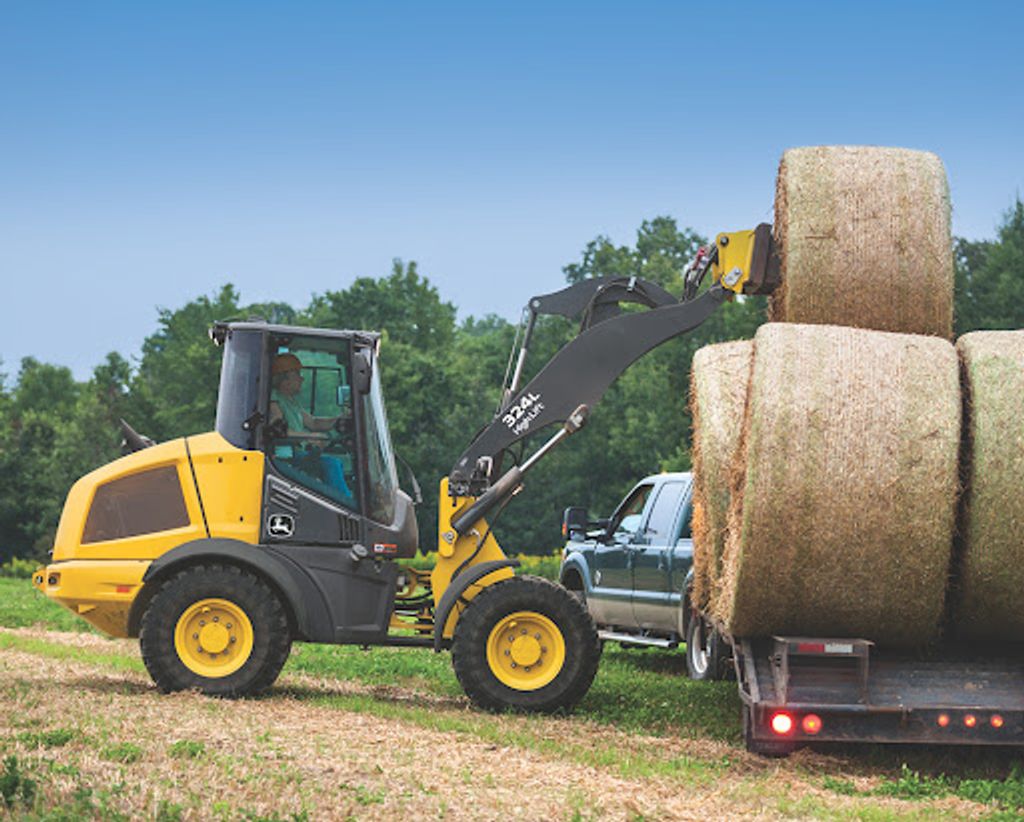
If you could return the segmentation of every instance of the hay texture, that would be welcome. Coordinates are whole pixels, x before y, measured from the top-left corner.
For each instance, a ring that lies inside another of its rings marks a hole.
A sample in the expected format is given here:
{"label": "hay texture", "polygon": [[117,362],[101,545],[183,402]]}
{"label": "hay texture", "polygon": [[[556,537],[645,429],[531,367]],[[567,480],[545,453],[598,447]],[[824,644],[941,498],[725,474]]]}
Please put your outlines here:
{"label": "hay texture", "polygon": [[782,283],[771,299],[769,315],[775,321],[841,325],[952,338],[953,270],[948,182],[941,161],[932,153],[892,148],[830,146],[790,149],[784,153],[778,171],[775,211],[775,230],[782,260]]}
{"label": "hay texture", "polygon": [[729,470],[739,442],[753,353],[753,342],[737,341],[706,346],[697,351],[692,362],[690,394],[690,405],[694,428],[692,453],[694,485],[692,529],[694,545],[694,563],[693,604],[706,609],[717,592],[725,540],[729,499]]}
{"label": "hay texture", "polygon": [[736,456],[723,572],[723,590],[715,613],[735,636],[798,635],[861,637],[896,646],[916,645],[935,638],[943,609],[955,525],[961,409],[957,355],[951,343],[934,337],[903,335],[831,326],[768,324],[758,330],[741,443]]}
{"label": "hay texture", "polygon": [[967,334],[956,343],[962,365],[966,438],[964,472],[966,483],[962,525],[961,597],[954,627],[963,635],[974,639],[1003,639],[1024,642],[1024,500],[1022,489],[1024,465],[1024,331],[986,331]]}

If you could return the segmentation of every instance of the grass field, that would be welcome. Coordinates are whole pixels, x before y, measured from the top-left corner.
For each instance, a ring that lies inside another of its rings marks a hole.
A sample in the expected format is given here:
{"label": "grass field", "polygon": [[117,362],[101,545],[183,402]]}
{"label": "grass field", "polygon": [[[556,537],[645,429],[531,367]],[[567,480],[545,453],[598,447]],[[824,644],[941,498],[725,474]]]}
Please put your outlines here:
{"label": "grass field", "polygon": [[266,697],[229,703],[192,694],[162,696],[151,687],[134,642],[109,640],[33,591],[26,580],[0,579],[0,710],[6,715],[0,743],[0,808],[19,818],[291,819],[346,818],[708,818],[767,817],[880,819],[895,818],[1024,818],[1024,771],[1016,751],[863,747],[803,751],[782,762],[747,755],[740,744],[739,704],[734,683],[696,683],[685,678],[682,653],[607,648],[593,688],[572,718],[493,716],[470,709],[457,684],[447,655],[411,649],[362,649],[297,644],[278,684]]}

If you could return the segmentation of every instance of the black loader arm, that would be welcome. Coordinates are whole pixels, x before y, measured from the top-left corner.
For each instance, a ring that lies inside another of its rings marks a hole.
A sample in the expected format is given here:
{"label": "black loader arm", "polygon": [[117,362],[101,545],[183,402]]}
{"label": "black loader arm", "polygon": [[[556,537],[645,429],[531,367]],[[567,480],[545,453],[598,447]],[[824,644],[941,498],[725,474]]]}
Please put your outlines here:
{"label": "black loader arm", "polygon": [[[490,486],[494,469],[500,472],[501,456],[510,445],[549,425],[564,422],[582,406],[592,408],[618,376],[643,355],[659,345],[702,324],[731,294],[717,282],[697,298],[682,303],[653,283],[628,278],[612,281],[586,281],[530,302],[530,326],[539,310],[571,317],[583,315],[582,332],[559,351],[526,386],[506,398],[494,420],[478,434],[456,462],[449,476],[449,492],[459,496],[479,496]],[[622,313],[614,303],[630,301],[649,305],[649,311]]]}

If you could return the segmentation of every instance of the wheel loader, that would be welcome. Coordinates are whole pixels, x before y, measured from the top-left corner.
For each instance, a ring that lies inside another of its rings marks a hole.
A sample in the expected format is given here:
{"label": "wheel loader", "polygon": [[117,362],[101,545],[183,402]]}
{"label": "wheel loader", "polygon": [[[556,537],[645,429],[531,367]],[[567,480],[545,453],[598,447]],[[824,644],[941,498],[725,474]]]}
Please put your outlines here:
{"label": "wheel loader", "polygon": [[[214,431],[155,445],[123,422],[127,455],[78,479],[67,496],[49,564],[33,575],[37,588],[112,637],[138,637],[145,666],[161,691],[196,689],[208,695],[241,696],[265,690],[276,680],[294,641],[450,649],[457,678],[472,701],[484,710],[568,711],[584,696],[596,672],[600,650],[594,624],[577,597],[543,578],[514,575],[517,561],[506,556],[488,524],[522,487],[524,476],[553,448],[584,425],[590,409],[623,371],[648,350],[699,325],[733,294],[769,294],[779,279],[769,225],[721,235],[688,268],[683,300],[638,277],[590,279],[529,301],[498,409],[441,480],[436,564],[428,573],[400,565],[419,548],[413,499],[399,487],[386,418],[378,356],[382,338],[374,332],[314,329],[254,322],[219,322],[209,334],[224,351]],[[579,319],[581,331],[524,386],[523,372],[536,319],[544,314]],[[514,443],[555,424],[558,430],[528,457],[510,466]],[[698,288],[709,271],[713,282],[698,297]]]}

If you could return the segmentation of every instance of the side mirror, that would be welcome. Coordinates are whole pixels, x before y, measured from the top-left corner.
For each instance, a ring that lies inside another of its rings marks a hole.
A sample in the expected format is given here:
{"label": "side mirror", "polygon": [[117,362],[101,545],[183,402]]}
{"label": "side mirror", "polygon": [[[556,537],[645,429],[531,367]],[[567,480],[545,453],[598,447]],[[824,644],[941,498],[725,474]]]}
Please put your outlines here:
{"label": "side mirror", "polygon": [[570,507],[565,509],[563,515],[562,532],[563,538],[571,539],[580,538],[585,538],[588,522],[586,509],[581,507]]}

